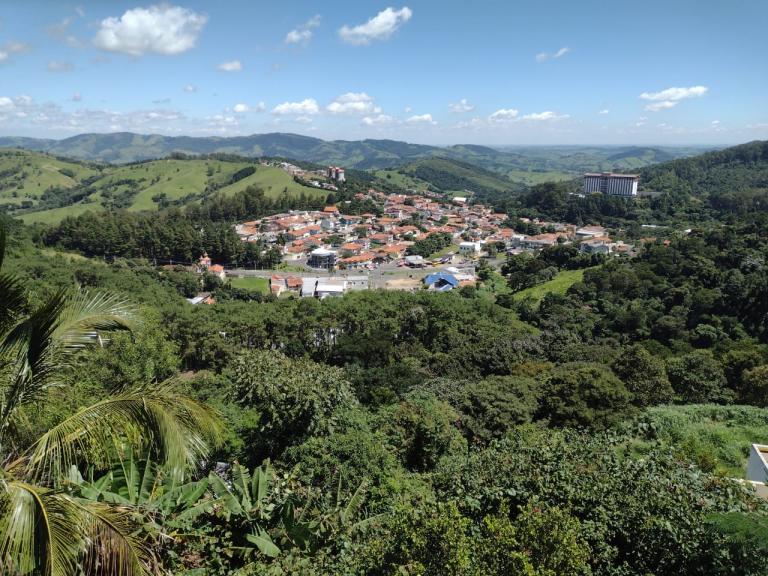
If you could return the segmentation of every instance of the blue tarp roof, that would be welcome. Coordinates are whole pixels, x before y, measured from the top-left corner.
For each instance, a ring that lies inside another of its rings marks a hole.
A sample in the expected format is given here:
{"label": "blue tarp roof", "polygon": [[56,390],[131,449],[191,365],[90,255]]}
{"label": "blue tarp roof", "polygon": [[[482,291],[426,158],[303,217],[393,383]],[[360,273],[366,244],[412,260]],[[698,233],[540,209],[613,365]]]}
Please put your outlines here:
{"label": "blue tarp roof", "polygon": [[425,277],[424,281],[427,286],[431,286],[441,281],[450,284],[453,288],[458,287],[459,282],[456,277],[451,274],[443,272],[440,272],[431,274]]}

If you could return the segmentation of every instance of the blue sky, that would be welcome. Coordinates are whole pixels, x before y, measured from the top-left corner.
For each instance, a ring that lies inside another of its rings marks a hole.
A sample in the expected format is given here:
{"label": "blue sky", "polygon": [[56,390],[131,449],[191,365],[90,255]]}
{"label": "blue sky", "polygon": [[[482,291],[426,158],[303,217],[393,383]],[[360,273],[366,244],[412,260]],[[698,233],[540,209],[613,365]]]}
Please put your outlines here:
{"label": "blue sky", "polygon": [[277,131],[299,133],[330,139],[391,138],[429,144],[730,144],[768,136],[768,2],[761,0],[650,0],[645,2],[581,0],[496,1],[420,0],[392,4],[367,1],[183,1],[159,4],[109,1],[75,3],[28,0],[0,3],[0,134],[60,138],[83,132],[133,131],[147,133],[225,136]]}

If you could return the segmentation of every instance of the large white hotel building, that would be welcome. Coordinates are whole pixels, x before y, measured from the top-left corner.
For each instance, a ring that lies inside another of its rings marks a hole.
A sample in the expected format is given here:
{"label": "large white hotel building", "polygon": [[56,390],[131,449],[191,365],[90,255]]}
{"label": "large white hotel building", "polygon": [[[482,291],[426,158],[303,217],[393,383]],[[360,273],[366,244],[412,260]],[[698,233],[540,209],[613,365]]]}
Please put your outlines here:
{"label": "large white hotel building", "polygon": [[630,174],[602,173],[586,173],[584,176],[584,193],[588,194],[596,192],[600,192],[604,194],[623,196],[637,196],[638,192],[639,175]]}

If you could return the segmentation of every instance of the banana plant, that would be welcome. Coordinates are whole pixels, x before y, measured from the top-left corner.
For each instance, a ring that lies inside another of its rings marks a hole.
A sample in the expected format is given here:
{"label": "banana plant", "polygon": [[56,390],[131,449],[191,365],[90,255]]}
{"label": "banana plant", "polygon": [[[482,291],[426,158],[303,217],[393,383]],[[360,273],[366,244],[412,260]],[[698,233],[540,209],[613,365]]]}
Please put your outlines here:
{"label": "banana plant", "polygon": [[[216,499],[214,505],[229,523],[236,519],[250,531],[246,535],[246,540],[265,556],[276,557],[281,552],[266,530],[276,516],[277,506],[269,498],[274,472],[268,460],[266,461],[251,474],[246,467],[236,463],[231,467],[231,479],[227,481],[213,471],[209,476],[209,482]],[[253,552],[246,548],[243,552],[248,556]]]}

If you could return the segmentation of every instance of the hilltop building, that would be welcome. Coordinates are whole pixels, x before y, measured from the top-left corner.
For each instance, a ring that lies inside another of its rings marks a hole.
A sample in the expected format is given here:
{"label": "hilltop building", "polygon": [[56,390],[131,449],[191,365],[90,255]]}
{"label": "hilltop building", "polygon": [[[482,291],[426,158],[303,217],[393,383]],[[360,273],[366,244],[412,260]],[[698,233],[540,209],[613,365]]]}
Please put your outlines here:
{"label": "hilltop building", "polygon": [[338,183],[345,182],[345,172],[343,168],[333,166],[329,166],[327,170],[327,175],[328,179],[332,180]]}
{"label": "hilltop building", "polygon": [[635,174],[597,173],[586,173],[584,176],[584,193],[589,194],[599,192],[603,194],[630,197],[637,196],[638,190],[639,176]]}

